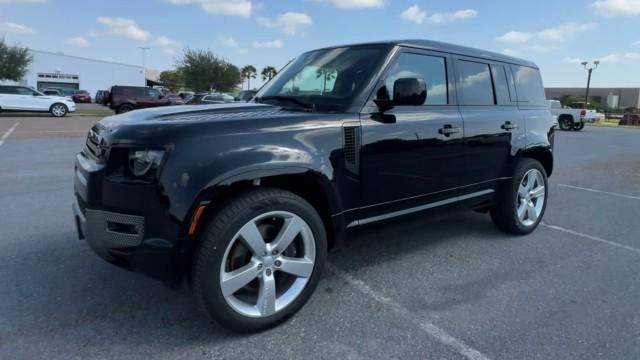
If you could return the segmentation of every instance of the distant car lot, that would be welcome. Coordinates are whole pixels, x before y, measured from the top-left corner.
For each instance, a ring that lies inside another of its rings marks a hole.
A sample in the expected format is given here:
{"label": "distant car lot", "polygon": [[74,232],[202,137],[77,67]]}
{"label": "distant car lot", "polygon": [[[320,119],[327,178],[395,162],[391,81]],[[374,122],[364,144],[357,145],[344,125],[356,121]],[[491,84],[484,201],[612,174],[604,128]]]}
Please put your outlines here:
{"label": "distant car lot", "polygon": [[0,147],[0,254],[0,288],[5,289],[0,304],[0,358],[202,358],[320,358],[533,359],[631,359],[640,357],[638,303],[640,295],[640,223],[636,220],[640,209],[640,130],[588,127],[581,132],[558,132],[556,136],[556,168],[550,180],[549,206],[544,221],[546,225],[527,237],[512,238],[496,231],[487,216],[475,213],[383,224],[352,234],[346,248],[329,256],[330,265],[309,304],[290,321],[277,328],[259,335],[239,336],[223,331],[194,310],[188,291],[174,292],[147,278],[112,267],[92,254],[86,243],[77,240],[71,216],[73,156],[82,146],[87,129],[101,117],[71,116],[66,118],[1,116],[0,139],[13,128]]}

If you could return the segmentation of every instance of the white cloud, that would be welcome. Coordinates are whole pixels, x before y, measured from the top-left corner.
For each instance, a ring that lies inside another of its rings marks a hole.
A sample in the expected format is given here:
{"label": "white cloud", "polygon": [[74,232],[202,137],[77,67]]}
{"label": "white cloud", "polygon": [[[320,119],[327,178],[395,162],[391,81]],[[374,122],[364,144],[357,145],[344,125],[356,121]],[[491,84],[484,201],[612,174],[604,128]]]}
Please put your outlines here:
{"label": "white cloud", "polygon": [[168,55],[174,56],[176,53],[175,49],[171,48],[166,48],[162,49],[162,52]]}
{"label": "white cloud", "polygon": [[640,53],[634,52],[630,52],[628,53],[627,53],[623,56],[627,59],[634,60],[640,60]]}
{"label": "white cloud", "polygon": [[385,0],[330,0],[336,7],[343,9],[354,9],[375,8],[381,8],[385,6]]}
{"label": "white cloud", "polygon": [[46,3],[46,0],[0,0],[0,5],[3,4],[11,4],[22,5],[39,4]]}
{"label": "white cloud", "polygon": [[161,47],[169,48],[182,46],[181,45],[178,41],[172,39],[165,36],[160,36],[155,40],[155,44]]}
{"label": "white cloud", "polygon": [[97,19],[98,23],[105,25],[109,28],[107,33],[111,35],[118,36],[140,41],[148,41],[151,37],[151,33],[139,27],[133,20],[129,19],[116,17],[117,18],[107,17],[98,17]]}
{"label": "white cloud", "polygon": [[590,23],[580,24],[571,22],[559,26],[554,28],[549,28],[545,29],[537,34],[539,38],[546,40],[553,41],[564,41],[573,35],[582,32],[588,31],[593,29],[598,25],[595,23]]}
{"label": "white cloud", "polygon": [[416,4],[414,4],[414,5],[408,8],[401,13],[400,17],[405,20],[419,24],[421,24],[425,19],[427,14]]}
{"label": "white cloud", "polygon": [[509,56],[513,56],[515,57],[520,56],[520,52],[516,50],[510,48],[506,48],[502,50],[501,53]]}
{"label": "white cloud", "polygon": [[562,61],[563,63],[572,64],[579,64],[586,61],[579,57],[564,57]]}
{"label": "white cloud", "polygon": [[31,34],[35,33],[35,30],[27,26],[11,22],[0,22],[0,34],[8,33],[25,34]]}
{"label": "white cloud", "polygon": [[90,47],[90,42],[85,38],[80,36],[78,37],[73,37],[66,40],[66,43],[73,46],[80,47]]}
{"label": "white cloud", "polygon": [[253,41],[252,46],[256,48],[280,48],[284,47],[284,43],[282,40],[276,39],[278,40],[259,42],[254,42]]}
{"label": "white cloud", "polygon": [[300,28],[304,27],[309,26],[313,23],[312,18],[308,15],[304,13],[287,12],[277,16],[275,20],[271,20],[266,18],[258,18],[257,21],[258,25],[265,27],[272,28],[279,28],[287,35],[293,36],[298,32]]}
{"label": "white cloud", "polygon": [[427,22],[435,24],[439,24],[451,22],[461,20],[465,20],[476,17],[479,13],[475,10],[471,9],[466,9],[450,13],[436,13],[428,17]]}
{"label": "white cloud", "polygon": [[231,48],[235,48],[239,46],[239,45],[238,41],[231,37],[222,37],[220,40],[223,46]]}
{"label": "white cloud", "polygon": [[640,0],[599,0],[594,2],[591,6],[595,9],[596,14],[606,17],[623,16],[636,16],[640,15]]}
{"label": "white cloud", "polygon": [[609,63],[616,63],[620,62],[621,58],[618,54],[610,54],[599,58],[598,60],[602,63],[604,64]]}
{"label": "white cloud", "polygon": [[249,18],[252,12],[252,2],[249,0],[167,0],[173,4],[178,5],[199,4],[204,11],[212,15],[220,15],[239,16]]}
{"label": "white cloud", "polygon": [[534,34],[526,32],[510,31],[498,37],[498,41],[509,44],[519,44],[528,42],[534,35]]}

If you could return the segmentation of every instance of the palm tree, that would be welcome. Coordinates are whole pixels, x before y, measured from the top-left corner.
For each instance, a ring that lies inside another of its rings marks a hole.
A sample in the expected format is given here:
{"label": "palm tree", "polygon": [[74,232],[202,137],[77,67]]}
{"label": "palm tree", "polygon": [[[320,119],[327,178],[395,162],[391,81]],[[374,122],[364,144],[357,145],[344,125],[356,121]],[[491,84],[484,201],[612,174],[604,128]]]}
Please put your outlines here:
{"label": "palm tree", "polygon": [[321,91],[321,95],[323,94],[326,89],[326,84],[328,80],[330,80],[335,79],[336,75],[336,74],[335,70],[323,67],[316,70],[316,78],[323,78],[323,86]]}
{"label": "palm tree", "polygon": [[263,81],[267,81],[272,79],[277,73],[277,69],[271,66],[267,66],[262,69],[261,73]]}
{"label": "palm tree", "polygon": [[243,79],[247,79],[248,86],[247,88],[249,91],[250,87],[250,80],[251,78],[255,79],[257,74],[257,72],[256,68],[252,65],[245,65],[241,70],[241,76]]}

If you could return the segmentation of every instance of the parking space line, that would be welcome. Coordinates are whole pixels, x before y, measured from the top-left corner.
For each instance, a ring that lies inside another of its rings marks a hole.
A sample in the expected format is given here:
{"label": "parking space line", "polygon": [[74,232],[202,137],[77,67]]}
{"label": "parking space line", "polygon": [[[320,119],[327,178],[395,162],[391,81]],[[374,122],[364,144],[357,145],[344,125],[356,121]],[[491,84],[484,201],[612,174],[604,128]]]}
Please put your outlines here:
{"label": "parking space line", "polygon": [[18,125],[20,123],[16,122],[11,128],[4,133],[0,139],[0,146],[2,146],[7,138],[10,136]]}
{"label": "parking space line", "polygon": [[616,171],[615,173],[619,175],[623,175],[630,176],[640,177],[640,173],[636,173],[620,171]]}
{"label": "parking space line", "polygon": [[568,188],[585,191],[604,194],[612,196],[636,200],[640,200],[640,197],[636,196],[628,195],[612,192],[605,191],[594,189],[580,187],[564,184],[559,184],[556,186],[561,187]]}
{"label": "parking space line", "polygon": [[490,360],[485,356],[477,350],[473,349],[462,341],[454,337],[430,322],[418,319],[412,312],[400,304],[372,289],[369,285],[349,274],[339,269],[330,263],[326,263],[327,268],[341,279],[357,289],[358,290],[378,302],[389,307],[395,314],[419,327],[424,332],[439,342],[453,349],[461,355],[470,360]]}
{"label": "parking space line", "polygon": [[609,245],[615,247],[624,249],[633,252],[640,254],[640,248],[637,248],[607,240],[599,237],[586,234],[575,231],[558,226],[544,223],[539,224],[543,226],[552,229],[570,234],[591,240]]}

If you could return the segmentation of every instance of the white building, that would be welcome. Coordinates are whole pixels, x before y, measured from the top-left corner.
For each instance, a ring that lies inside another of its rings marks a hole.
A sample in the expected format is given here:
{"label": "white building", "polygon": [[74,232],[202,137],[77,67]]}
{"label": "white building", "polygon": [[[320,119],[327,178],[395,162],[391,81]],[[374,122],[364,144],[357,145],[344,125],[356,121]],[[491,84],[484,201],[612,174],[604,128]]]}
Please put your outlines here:
{"label": "white building", "polygon": [[94,97],[97,90],[106,90],[113,85],[145,86],[144,68],[140,66],[86,58],[57,53],[34,50],[30,50],[33,56],[33,61],[27,74],[20,84],[40,90],[51,87],[74,90],[86,90]]}

